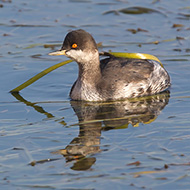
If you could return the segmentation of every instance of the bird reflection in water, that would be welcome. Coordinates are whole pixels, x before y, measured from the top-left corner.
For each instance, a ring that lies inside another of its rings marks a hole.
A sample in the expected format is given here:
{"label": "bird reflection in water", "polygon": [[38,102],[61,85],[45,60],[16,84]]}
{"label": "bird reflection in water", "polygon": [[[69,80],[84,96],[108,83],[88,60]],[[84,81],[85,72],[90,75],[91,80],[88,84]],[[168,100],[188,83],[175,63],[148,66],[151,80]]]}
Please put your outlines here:
{"label": "bird reflection in water", "polygon": [[[138,98],[125,100],[126,101],[103,102],[99,103],[97,102],[69,101],[72,107],[78,118],[79,123],[75,124],[79,126],[79,135],[72,140],[69,145],[68,145],[63,149],[51,153],[57,153],[62,154],[65,158],[67,163],[71,162],[73,164],[70,169],[77,170],[85,170],[90,169],[92,165],[96,162],[95,154],[101,151],[100,144],[101,132],[113,129],[122,129],[127,128],[130,123],[134,127],[138,127],[140,123],[147,124],[153,122],[168,103],[170,95],[169,91],[167,91],[156,95]],[[29,102],[17,93],[13,93],[13,96],[20,101],[25,103],[28,106],[30,106],[40,113],[45,114],[49,118],[55,117],[50,113],[46,112],[42,107],[38,106],[34,103]],[[63,120],[60,123],[65,125],[66,124]]]}
{"label": "bird reflection in water", "polygon": [[95,163],[96,159],[93,155],[101,151],[100,146],[101,130],[105,131],[113,129],[118,129],[127,128],[129,124],[135,127],[139,126],[140,123],[147,124],[153,122],[168,103],[169,101],[169,92],[165,92],[160,94],[152,96],[133,99],[123,101],[111,102],[97,103],[78,101],[71,101],[71,105],[77,116],[79,121],[79,133],[78,137],[74,138],[66,148],[59,151],[59,153],[65,157],[67,162],[75,161],[71,169],[76,170],[86,170],[90,168]]}

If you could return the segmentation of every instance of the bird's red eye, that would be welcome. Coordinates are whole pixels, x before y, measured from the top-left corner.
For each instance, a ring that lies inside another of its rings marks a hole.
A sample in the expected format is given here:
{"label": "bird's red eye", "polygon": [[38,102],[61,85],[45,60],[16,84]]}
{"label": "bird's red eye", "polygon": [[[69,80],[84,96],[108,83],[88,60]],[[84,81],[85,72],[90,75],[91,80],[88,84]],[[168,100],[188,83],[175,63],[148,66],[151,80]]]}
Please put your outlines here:
{"label": "bird's red eye", "polygon": [[77,48],[77,44],[75,42],[72,46],[72,48]]}

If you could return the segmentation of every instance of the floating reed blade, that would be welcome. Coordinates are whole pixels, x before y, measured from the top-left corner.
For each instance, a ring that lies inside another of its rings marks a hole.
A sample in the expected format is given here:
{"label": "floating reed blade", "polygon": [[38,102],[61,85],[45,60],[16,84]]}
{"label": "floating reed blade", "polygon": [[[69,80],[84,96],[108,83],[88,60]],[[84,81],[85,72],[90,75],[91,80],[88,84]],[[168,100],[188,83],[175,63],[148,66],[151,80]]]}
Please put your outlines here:
{"label": "floating reed blade", "polygon": [[116,57],[130,58],[135,59],[144,59],[153,60],[159,62],[163,68],[163,66],[161,62],[156,56],[148,54],[140,53],[131,53],[115,52],[110,52],[108,53]]}
{"label": "floating reed blade", "polygon": [[54,70],[62,66],[71,62],[73,61],[71,60],[66,60],[68,61],[61,62],[50,67],[39,73],[22,84],[10,91],[11,93],[16,92],[18,92],[30,85],[45,75]]}
{"label": "floating reed blade", "polygon": [[[16,92],[18,92],[30,85],[45,75],[58,68],[73,61],[74,60],[66,60],[68,61],[61,62],[50,67],[41,72],[28,80],[22,84],[10,91],[11,93]],[[104,53],[100,53],[100,55],[106,55],[110,56],[111,55],[117,57],[129,58],[136,59],[146,59],[153,60],[159,62],[162,67],[163,67],[162,63],[160,61],[157,57],[154,56],[149,54],[137,53],[132,53],[116,52],[112,52],[106,53],[108,52],[102,52]]]}

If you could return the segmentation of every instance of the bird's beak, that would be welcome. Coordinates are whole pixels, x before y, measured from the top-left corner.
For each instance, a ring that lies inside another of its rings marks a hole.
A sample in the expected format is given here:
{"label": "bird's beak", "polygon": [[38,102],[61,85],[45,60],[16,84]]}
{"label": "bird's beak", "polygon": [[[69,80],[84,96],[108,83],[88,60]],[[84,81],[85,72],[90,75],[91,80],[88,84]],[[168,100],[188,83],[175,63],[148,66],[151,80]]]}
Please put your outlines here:
{"label": "bird's beak", "polygon": [[55,56],[62,55],[66,55],[65,51],[66,53],[66,50],[57,50],[59,51],[52,52],[47,55]]}

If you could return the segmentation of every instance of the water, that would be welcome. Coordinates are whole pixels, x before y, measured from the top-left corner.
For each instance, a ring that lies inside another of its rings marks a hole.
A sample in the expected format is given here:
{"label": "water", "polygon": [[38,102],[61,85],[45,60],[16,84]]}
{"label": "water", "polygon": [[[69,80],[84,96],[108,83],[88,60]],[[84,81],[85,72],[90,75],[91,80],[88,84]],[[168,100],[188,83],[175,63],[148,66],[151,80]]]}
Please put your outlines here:
{"label": "water", "polygon": [[[1,37],[0,52],[0,62],[1,66],[0,75],[0,136],[0,185],[2,189],[123,189],[190,189],[190,153],[189,149],[190,131],[189,115],[190,111],[190,96],[189,77],[190,73],[189,18],[190,13],[189,2],[185,0],[163,1],[77,1],[65,1],[61,0],[51,1],[0,1],[2,8],[0,8],[0,33]],[[77,76],[78,70],[76,63],[71,63],[54,71],[25,89],[18,95],[12,96],[9,91],[44,69],[66,59],[65,57],[51,57],[47,54],[55,49],[59,49],[64,37],[69,30],[83,28],[92,34],[97,42],[103,42],[100,51],[140,52],[156,55],[161,60],[172,79],[172,86],[169,93],[163,94],[150,98],[143,98],[138,101],[131,102],[129,101],[103,104],[71,102],[68,95],[71,87]],[[142,14],[125,14],[115,10],[133,7],[146,7],[154,11]]]}

